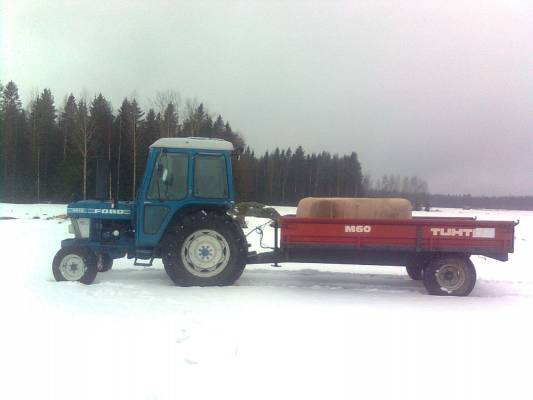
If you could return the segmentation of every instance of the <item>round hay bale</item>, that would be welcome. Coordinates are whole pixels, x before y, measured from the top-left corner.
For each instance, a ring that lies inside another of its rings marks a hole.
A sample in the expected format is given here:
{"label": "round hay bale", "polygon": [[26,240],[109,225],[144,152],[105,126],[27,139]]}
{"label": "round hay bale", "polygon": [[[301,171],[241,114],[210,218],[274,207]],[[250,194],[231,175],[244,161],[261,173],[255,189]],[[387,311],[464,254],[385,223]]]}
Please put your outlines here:
{"label": "round hay bale", "polygon": [[412,205],[408,200],[400,198],[315,198],[310,197],[302,199],[299,203],[296,216],[301,217],[345,218],[362,219],[410,219],[412,216]]}

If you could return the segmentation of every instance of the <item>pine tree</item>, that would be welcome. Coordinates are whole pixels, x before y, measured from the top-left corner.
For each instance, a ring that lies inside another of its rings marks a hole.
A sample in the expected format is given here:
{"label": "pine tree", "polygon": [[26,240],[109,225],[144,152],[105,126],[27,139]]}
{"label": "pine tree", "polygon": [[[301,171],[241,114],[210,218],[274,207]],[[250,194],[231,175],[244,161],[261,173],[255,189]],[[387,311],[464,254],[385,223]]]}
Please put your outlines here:
{"label": "pine tree", "polygon": [[90,116],[94,131],[94,138],[95,142],[94,151],[94,157],[111,160],[112,126],[113,117],[110,104],[101,93],[92,100],[90,107]]}
{"label": "pine tree", "polygon": [[144,171],[148,155],[149,146],[158,139],[160,130],[160,122],[157,117],[153,109],[149,109],[144,120],[141,125],[141,133],[139,137],[138,145],[139,149],[138,162],[138,167],[139,171]]}
{"label": "pine tree", "polygon": [[162,120],[161,127],[161,137],[174,137],[178,136],[178,117],[176,107],[172,102],[169,102],[165,108]]}
{"label": "pine tree", "polygon": [[143,113],[136,100],[129,101],[126,97],[123,102],[117,117],[118,132],[117,136],[118,140],[117,149],[117,176],[116,180],[117,192],[121,198],[129,198],[134,199],[138,182],[140,179],[139,147],[142,142],[141,136],[143,132],[141,125]]}
{"label": "pine tree", "polygon": [[203,103],[201,103],[196,107],[194,102],[189,102],[187,105],[187,113],[186,118],[183,123],[183,132],[184,136],[189,136],[194,137],[199,136],[202,129],[206,123],[208,116],[207,112],[204,109]]}
{"label": "pine tree", "polygon": [[291,160],[293,155],[290,147],[282,155],[280,162],[280,183],[281,189],[280,187],[281,193],[280,192],[281,200],[281,204],[286,204],[287,198],[287,191],[288,183],[290,176],[291,172]]}
{"label": "pine tree", "polygon": [[127,187],[131,183],[129,171],[131,171],[131,160],[126,156],[130,153],[129,149],[131,148],[129,138],[131,137],[129,127],[131,108],[130,103],[126,97],[123,102],[116,118],[116,138],[115,142],[116,154],[116,193],[117,197],[122,198],[126,192],[123,188]]}
{"label": "pine tree", "polygon": [[58,183],[56,177],[59,162],[62,157],[61,144],[61,138],[57,127],[56,116],[56,110],[53,97],[50,90],[45,88],[36,101],[36,106],[38,110],[37,128],[38,134],[38,167],[40,176],[38,187],[38,202],[43,194],[47,199],[53,196]]}
{"label": "pine tree", "polygon": [[14,82],[10,81],[3,89],[0,101],[0,108],[2,115],[2,152],[3,156],[2,175],[3,180],[2,185],[4,190],[3,197],[5,201],[12,201],[16,199],[16,191],[17,167],[18,165],[16,157],[17,153],[17,145],[21,135],[20,126],[21,103],[18,92],[18,88]]}
{"label": "pine tree", "polygon": [[[93,156],[99,159],[103,159],[108,160],[110,166],[112,161],[113,125],[113,116],[110,104],[101,93],[93,99],[90,108],[90,114],[91,122],[94,132],[94,152]],[[109,176],[108,183],[108,198],[111,198],[111,176]],[[89,181],[93,181],[95,178],[92,173]],[[108,174],[112,174],[110,170]]]}
{"label": "pine tree", "polygon": [[63,152],[63,161],[65,161],[67,156],[67,150],[70,142],[74,134],[76,127],[76,119],[77,107],[76,100],[73,94],[71,93],[66,100],[60,118],[59,126],[63,137],[63,144],[62,148]]}
{"label": "pine tree", "polygon": [[212,129],[213,133],[212,134],[214,138],[218,138],[222,139],[224,137],[225,129],[224,122],[220,114],[219,114],[213,125]]}
{"label": "pine tree", "polygon": [[31,155],[33,174],[33,185],[35,188],[35,195],[38,203],[40,200],[41,179],[40,158],[40,142],[41,144],[39,125],[40,116],[39,95],[32,99],[29,106],[30,110],[29,125],[31,141]]}
{"label": "pine tree", "polygon": [[59,164],[58,179],[60,183],[58,190],[64,200],[71,201],[77,198],[82,186],[82,179],[80,178],[83,169],[81,159],[78,155],[78,149],[76,145],[77,125],[77,119],[78,107],[74,96],[72,93],[65,99],[59,119],[59,127],[62,138],[62,159]]}
{"label": "pine tree", "polygon": [[362,185],[363,178],[362,174],[361,165],[355,152],[353,152],[348,156],[347,163],[347,171],[346,175],[345,180],[347,187],[346,195],[350,197],[358,197],[362,196],[363,192]]}
{"label": "pine tree", "polygon": [[257,195],[255,191],[255,180],[256,176],[254,155],[247,147],[243,154],[239,158],[238,160],[234,160],[233,166],[235,187],[236,193],[237,201],[257,201]]}
{"label": "pine tree", "polygon": [[291,189],[288,198],[291,204],[296,203],[299,199],[304,197],[307,193],[307,182],[308,180],[306,176],[309,172],[306,167],[305,154],[302,147],[298,146],[295,151],[293,156],[290,162],[290,168],[292,172],[291,179],[288,183]]}

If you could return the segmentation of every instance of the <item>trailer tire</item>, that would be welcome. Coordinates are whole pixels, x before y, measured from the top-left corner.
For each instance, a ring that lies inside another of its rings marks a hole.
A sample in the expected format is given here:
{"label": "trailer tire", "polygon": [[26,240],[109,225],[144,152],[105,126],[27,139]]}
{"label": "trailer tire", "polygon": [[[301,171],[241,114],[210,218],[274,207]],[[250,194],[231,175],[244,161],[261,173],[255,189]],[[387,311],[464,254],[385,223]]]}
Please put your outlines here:
{"label": "trailer tire", "polygon": [[59,250],[54,257],[52,269],[54,277],[56,281],[78,281],[84,284],[90,284],[94,282],[98,271],[97,268],[97,259],[94,253],[88,249],[80,247],[67,247]]}
{"label": "trailer tire", "polygon": [[423,278],[424,285],[429,294],[444,296],[467,296],[473,290],[476,280],[476,271],[474,265],[468,258],[459,256],[442,256],[432,259],[424,269]]}
{"label": "trailer tire", "polygon": [[233,284],[241,275],[246,265],[247,243],[241,228],[234,221],[229,215],[212,212],[201,211],[182,218],[169,229],[162,242],[162,258],[166,273],[177,286],[224,286]]}
{"label": "trailer tire", "polygon": [[406,266],[406,270],[409,277],[413,280],[418,281],[422,280],[423,271],[422,267],[416,266]]}
{"label": "trailer tire", "polygon": [[106,272],[112,269],[113,263],[113,259],[106,253],[101,253],[97,258],[97,271],[100,272]]}

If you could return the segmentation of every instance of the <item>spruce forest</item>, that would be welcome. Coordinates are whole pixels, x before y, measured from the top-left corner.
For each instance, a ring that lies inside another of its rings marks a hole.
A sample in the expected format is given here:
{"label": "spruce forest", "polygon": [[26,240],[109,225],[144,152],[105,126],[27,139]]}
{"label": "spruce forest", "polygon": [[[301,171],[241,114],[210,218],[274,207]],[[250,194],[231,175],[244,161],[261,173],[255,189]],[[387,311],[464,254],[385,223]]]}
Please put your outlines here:
{"label": "spruce forest", "polygon": [[97,158],[108,160],[113,170],[109,194],[124,200],[133,199],[143,174],[149,145],[160,137],[208,137],[225,139],[246,150],[233,162],[237,201],[255,201],[267,204],[295,205],[299,199],[309,196],[347,197],[400,195],[410,198],[416,208],[427,205],[427,183],[416,177],[385,176],[373,182],[368,176],[363,176],[361,165],[355,151],[343,156],[326,152],[306,154],[304,143],[296,148],[277,149],[258,155],[246,145],[245,137],[234,131],[229,123],[220,114],[215,117],[208,112],[202,103],[188,100],[183,105],[178,94],[172,91],[157,93],[149,109],[142,109],[135,98],[125,98],[117,110],[101,93],[93,97],[68,95],[59,105],[49,88],[37,93],[23,106],[16,84],[11,81],[0,88],[0,202],[66,202],[94,197],[95,187],[95,167]]}

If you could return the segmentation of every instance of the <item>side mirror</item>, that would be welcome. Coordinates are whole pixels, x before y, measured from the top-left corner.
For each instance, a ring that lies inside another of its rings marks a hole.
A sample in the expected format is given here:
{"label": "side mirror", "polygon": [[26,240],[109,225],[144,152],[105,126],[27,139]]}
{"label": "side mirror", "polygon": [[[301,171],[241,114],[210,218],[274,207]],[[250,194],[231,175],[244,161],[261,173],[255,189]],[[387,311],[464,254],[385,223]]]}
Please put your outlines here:
{"label": "side mirror", "polygon": [[167,186],[171,186],[173,182],[173,174],[166,168],[164,168],[161,177],[161,181]]}

